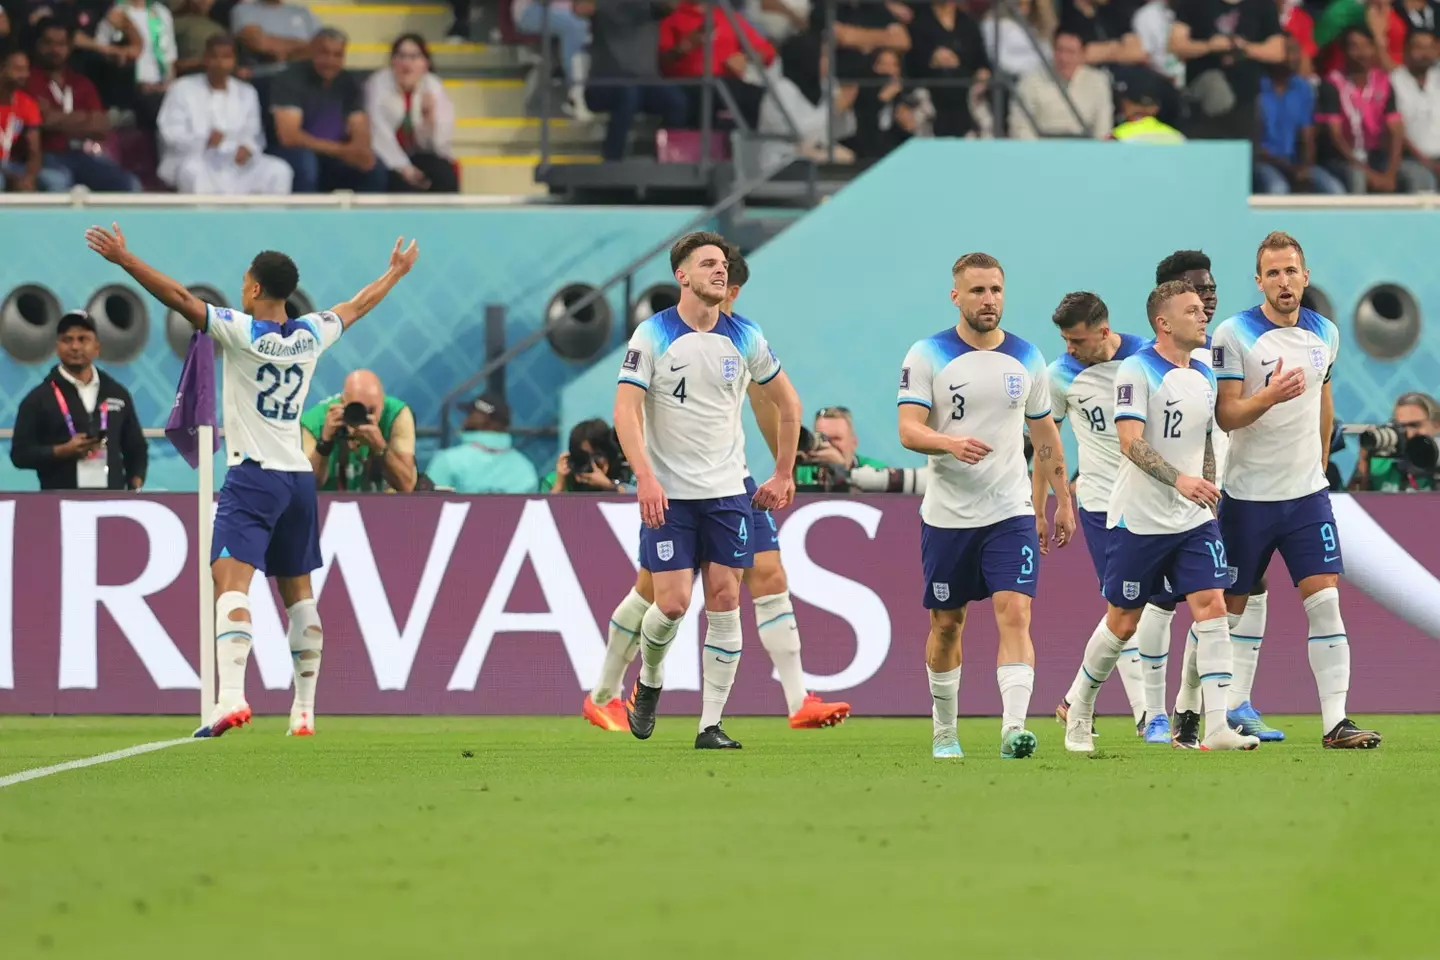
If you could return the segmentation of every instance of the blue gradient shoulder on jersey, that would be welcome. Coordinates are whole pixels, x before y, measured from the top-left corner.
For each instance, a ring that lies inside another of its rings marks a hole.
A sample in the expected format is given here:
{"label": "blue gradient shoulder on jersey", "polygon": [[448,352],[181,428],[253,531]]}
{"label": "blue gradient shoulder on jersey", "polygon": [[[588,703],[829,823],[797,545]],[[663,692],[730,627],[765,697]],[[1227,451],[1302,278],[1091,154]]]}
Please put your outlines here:
{"label": "blue gradient shoulder on jersey", "polygon": [[321,339],[321,326],[320,328],[321,316],[317,313],[311,313],[297,318],[293,321],[295,325],[308,330],[315,336],[317,340]]}
{"label": "blue gradient shoulder on jersey", "polygon": [[726,337],[732,341],[743,356],[747,356],[754,349],[756,342],[764,338],[758,325],[739,314],[728,315],[721,313],[717,324],[713,332]]}
{"label": "blue gradient shoulder on jersey", "polygon": [[1260,304],[1232,316],[1223,322],[1215,332],[1217,338],[1221,330],[1229,330],[1243,350],[1250,350],[1264,333],[1277,328],[1264,315]]}
{"label": "blue gradient shoulder on jersey", "polygon": [[308,316],[288,320],[282,322],[266,321],[250,318],[250,337],[252,344],[268,334],[277,334],[283,339],[287,339],[299,332],[304,331],[309,333],[318,340],[320,339],[316,322],[313,318]]}
{"label": "blue gradient shoulder on jersey", "polygon": [[1166,375],[1178,368],[1162,356],[1153,346],[1149,346],[1133,355],[1121,364],[1121,373],[1122,377],[1128,372],[1137,369],[1143,372],[1148,388],[1152,392],[1158,388]]}
{"label": "blue gradient shoulder on jersey", "polygon": [[1062,391],[1068,390],[1080,372],[1089,368],[1074,357],[1067,353],[1056,359],[1048,368],[1049,378],[1053,387]]}
{"label": "blue gradient shoulder on jersey", "polygon": [[937,373],[958,357],[974,350],[960,338],[956,329],[952,327],[925,338],[914,345],[911,350],[918,350],[929,365],[932,373]]}
{"label": "blue gradient shoulder on jersey", "polygon": [[993,352],[1008,355],[1019,361],[1034,377],[1038,377],[1045,372],[1046,366],[1040,349],[1028,341],[1021,338],[1010,332],[1006,332],[1004,340]]}
{"label": "blue gradient shoulder on jersey", "polygon": [[1301,307],[1299,313],[1298,326],[1313,333],[1333,349],[1339,343],[1339,334],[1338,327],[1334,322],[1309,308]]}
{"label": "blue gradient shoulder on jersey", "polygon": [[1189,366],[1202,374],[1206,379],[1211,387],[1212,391],[1217,389],[1217,380],[1213,370],[1209,364],[1191,358]]}
{"label": "blue gradient shoulder on jersey", "polygon": [[687,333],[694,333],[693,329],[681,319],[676,308],[672,307],[649,317],[637,327],[636,332],[649,340],[652,357],[657,358],[664,354],[677,339]]}
{"label": "blue gradient shoulder on jersey", "polygon": [[1121,345],[1112,359],[1117,360],[1123,360],[1135,354],[1153,344],[1153,340],[1138,335],[1121,333]]}

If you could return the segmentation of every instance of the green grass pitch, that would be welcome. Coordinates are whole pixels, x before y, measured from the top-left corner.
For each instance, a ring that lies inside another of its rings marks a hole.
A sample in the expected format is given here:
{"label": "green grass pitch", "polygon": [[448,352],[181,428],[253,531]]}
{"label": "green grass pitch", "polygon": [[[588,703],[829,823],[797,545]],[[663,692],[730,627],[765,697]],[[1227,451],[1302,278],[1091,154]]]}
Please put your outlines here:
{"label": "green grass pitch", "polygon": [[[854,719],[833,731],[792,731],[778,718],[733,718],[726,727],[746,749],[722,754],[693,751],[694,719],[662,715],[653,741],[600,732],[577,718],[324,718],[314,740],[285,739],[283,718],[264,718],[238,733],[0,788],[0,958],[27,958],[516,958],[879,958],[921,955],[916,948],[964,958],[1415,958],[1440,956],[1434,900],[1440,840],[1440,717],[1368,717],[1387,737],[1376,752],[1322,752],[1316,717],[1273,718],[1292,738],[1250,754],[1200,754],[1142,745],[1123,718],[1101,718],[1101,752],[1091,759],[1064,754],[1060,727],[1044,716],[1032,720],[1041,748],[1031,761],[1000,761],[996,719],[961,722],[964,762],[932,761],[927,720]],[[0,718],[0,775],[187,734],[186,718],[9,718]]]}

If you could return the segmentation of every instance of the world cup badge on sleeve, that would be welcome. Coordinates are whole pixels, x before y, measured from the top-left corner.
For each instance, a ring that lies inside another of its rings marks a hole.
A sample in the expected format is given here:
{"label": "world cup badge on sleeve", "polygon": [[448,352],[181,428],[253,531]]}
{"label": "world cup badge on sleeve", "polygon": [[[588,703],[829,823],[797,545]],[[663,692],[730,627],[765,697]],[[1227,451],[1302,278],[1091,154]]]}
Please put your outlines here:
{"label": "world cup badge on sleeve", "polygon": [[946,602],[950,597],[950,584],[942,582],[932,582],[932,591],[935,598],[938,602]]}
{"label": "world cup badge on sleeve", "polygon": [[1122,384],[1117,387],[1116,403],[1120,405],[1129,405],[1133,403],[1133,385],[1129,384]]}
{"label": "world cup badge on sleeve", "polygon": [[230,308],[224,307],[213,307],[213,315],[218,319],[225,322],[233,320],[233,312]]}
{"label": "world cup badge on sleeve", "polygon": [[626,352],[622,365],[623,370],[637,371],[641,353],[637,350],[631,349]]}
{"label": "world cup badge on sleeve", "polygon": [[1007,396],[1013,400],[1017,400],[1024,394],[1024,379],[1023,375],[1017,374],[1004,374],[1004,384]]}
{"label": "world cup badge on sleeve", "polygon": [[1124,581],[1122,590],[1124,598],[1132,601],[1138,598],[1140,593],[1140,583],[1133,581]]}
{"label": "world cup badge on sleeve", "polygon": [[1320,347],[1311,347],[1309,351],[1310,359],[1312,366],[1318,371],[1323,371],[1326,364],[1326,353],[1324,349]]}
{"label": "world cup badge on sleeve", "polygon": [[724,381],[728,383],[736,380],[739,374],[740,368],[740,362],[738,357],[728,356],[721,359],[721,371]]}
{"label": "world cup badge on sleeve", "polygon": [[1225,361],[1225,348],[1220,345],[1212,345],[1212,369],[1218,369],[1223,368]]}
{"label": "world cup badge on sleeve", "polygon": [[900,381],[900,389],[907,390],[910,388],[910,367],[903,367],[902,369]]}

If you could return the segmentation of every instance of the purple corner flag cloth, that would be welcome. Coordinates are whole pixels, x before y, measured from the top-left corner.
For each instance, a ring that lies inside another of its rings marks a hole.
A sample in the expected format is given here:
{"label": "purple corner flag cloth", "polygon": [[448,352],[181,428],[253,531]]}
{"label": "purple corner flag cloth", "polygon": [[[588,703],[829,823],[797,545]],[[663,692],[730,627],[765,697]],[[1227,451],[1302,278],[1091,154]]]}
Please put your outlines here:
{"label": "purple corner flag cloth", "polygon": [[[213,340],[197,330],[192,336],[182,370],[173,407],[165,428],[165,434],[177,451],[192,468],[198,468],[200,461],[198,429],[202,425],[216,425],[215,374],[215,352]],[[211,455],[220,447],[220,433],[216,430]]]}

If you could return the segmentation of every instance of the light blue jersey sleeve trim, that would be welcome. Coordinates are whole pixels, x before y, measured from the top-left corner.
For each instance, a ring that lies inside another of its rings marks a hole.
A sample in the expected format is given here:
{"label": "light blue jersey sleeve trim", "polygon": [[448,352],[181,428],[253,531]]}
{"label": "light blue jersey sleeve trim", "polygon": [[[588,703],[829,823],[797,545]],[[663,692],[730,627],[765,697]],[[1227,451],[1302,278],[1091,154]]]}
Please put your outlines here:
{"label": "light blue jersey sleeve trim", "polygon": [[642,382],[638,380],[626,377],[621,377],[618,382],[621,383],[631,384],[647,392],[648,392],[648,384]]}
{"label": "light blue jersey sleeve trim", "polygon": [[758,386],[763,386],[774,380],[779,375],[782,370],[781,365],[777,362],[775,369],[770,375],[763,380],[756,380],[754,381]]}
{"label": "light blue jersey sleeve trim", "polygon": [[1053,410],[1047,409],[1040,414],[1026,414],[1026,419],[1036,420],[1040,420],[1051,416]]}
{"label": "light blue jersey sleeve trim", "polygon": [[926,409],[932,409],[932,405],[926,401],[914,398],[900,398],[897,403],[897,405],[916,405],[924,407]]}
{"label": "light blue jersey sleeve trim", "polygon": [[1121,420],[1135,420],[1143,423],[1146,422],[1146,417],[1142,415],[1133,413],[1119,413],[1114,415],[1113,420],[1117,422]]}
{"label": "light blue jersey sleeve trim", "polygon": [[1223,373],[1215,373],[1214,375],[1216,380],[1245,380],[1244,374]]}

